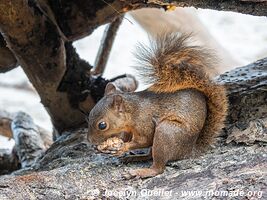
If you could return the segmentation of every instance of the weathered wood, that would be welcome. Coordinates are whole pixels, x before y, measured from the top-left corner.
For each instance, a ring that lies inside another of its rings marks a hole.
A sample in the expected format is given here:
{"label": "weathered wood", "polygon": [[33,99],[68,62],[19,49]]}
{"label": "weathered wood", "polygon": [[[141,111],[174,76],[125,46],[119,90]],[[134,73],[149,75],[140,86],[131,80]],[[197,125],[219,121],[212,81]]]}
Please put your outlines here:
{"label": "weathered wood", "polygon": [[122,77],[118,79],[111,80],[112,83],[120,90],[124,92],[132,92],[136,90],[138,86],[138,82],[135,78],[134,76],[127,74],[124,76],[126,77]]}
{"label": "weathered wood", "polygon": [[[266,148],[257,145],[249,146],[227,146],[219,148],[212,152],[193,160],[184,160],[171,163],[167,166],[167,170],[161,175],[147,180],[124,180],[121,175],[131,169],[143,166],[148,166],[149,163],[125,165],[120,164],[119,160],[106,155],[95,153],[90,146],[85,141],[85,135],[79,132],[74,139],[72,134],[67,136],[55,145],[43,160],[39,168],[43,170],[38,172],[27,172],[27,175],[21,175],[26,172],[21,171],[20,175],[12,176],[5,176],[0,178],[0,199],[16,199],[21,200],[31,198],[56,199],[93,199],[93,197],[100,199],[106,198],[109,199],[112,197],[105,196],[113,190],[116,196],[119,192],[127,190],[135,192],[128,198],[133,199],[142,199],[146,197],[141,194],[141,189],[155,190],[156,188],[171,192],[170,196],[166,199],[183,199],[186,197],[180,192],[195,190],[205,193],[210,192],[208,199],[216,196],[211,192],[242,190],[249,199],[249,191],[257,192],[252,196],[266,198],[266,185],[267,178],[266,169],[267,165],[266,152]],[[199,199],[203,196],[195,196],[187,196],[187,199]],[[156,195],[146,198],[153,199],[160,199],[164,197]],[[124,196],[119,196],[123,199],[127,198]],[[54,170],[48,170],[50,166]]]}
{"label": "weathered wood", "polygon": [[119,17],[116,19],[107,26],[102,37],[101,43],[96,57],[95,64],[93,69],[92,74],[97,75],[101,75],[103,74],[107,64],[108,60],[113,44],[118,29],[123,19],[123,17]]}
{"label": "weathered wood", "polygon": [[51,146],[52,142],[52,134],[40,127],[34,124],[33,120],[30,116],[25,113],[21,112],[15,113],[9,113],[5,111],[0,111],[0,135],[10,138],[13,138],[15,141],[15,145],[13,151],[7,151],[3,149],[0,150],[0,174],[5,174],[23,168],[31,166],[34,162],[36,158],[40,157],[42,153]]}
{"label": "weathered wood", "polygon": [[32,165],[35,159],[39,157],[44,151],[50,147],[53,142],[52,139],[52,134],[40,127],[34,124],[33,120],[30,116],[25,113],[21,112],[15,113],[9,113],[5,111],[0,111],[0,135],[7,137],[11,139],[12,137],[15,141],[15,145],[12,152],[0,149],[0,174],[10,173],[21,168],[28,167]]}
{"label": "weathered wood", "polygon": [[12,151],[5,149],[0,149],[0,175],[7,174],[19,169],[20,169],[19,159],[14,151],[10,152]]}
{"label": "weathered wood", "polygon": [[20,112],[18,113],[17,113],[11,124],[12,131],[14,140],[15,140],[15,148],[19,158],[21,165],[22,168],[29,167],[34,163],[35,159],[39,157],[43,154],[46,149],[38,128],[34,123],[31,117],[25,113],[21,112]]}
{"label": "weathered wood", "polygon": [[49,0],[38,0],[40,7],[43,7],[43,10],[47,10],[49,14],[56,22],[68,40],[76,40],[91,34],[96,27],[111,22],[118,16],[128,11],[146,7],[155,7],[168,9],[167,7],[171,2],[178,7],[192,7],[237,12],[254,15],[267,16],[267,2],[243,2],[239,0],[185,0],[181,1],[169,0],[150,0],[146,1],[138,0],[133,1],[131,0],[104,0],[94,1],[78,0],[74,1],[68,0],[64,1],[56,0],[53,1]]}
{"label": "weathered wood", "polygon": [[[14,120],[15,119],[19,118],[20,112],[18,113],[10,113],[6,111],[2,110],[0,110],[0,135],[10,138],[13,138],[13,132],[11,126],[11,125]],[[38,132],[39,133],[46,148],[50,147],[53,142],[52,138],[52,134],[43,128],[37,125],[32,125],[37,128]],[[31,117],[30,120],[32,120]]]}
{"label": "weathered wood", "polygon": [[[0,29],[4,36],[10,48],[17,57],[18,60],[29,79],[41,97],[41,101],[51,117],[52,121],[59,133],[64,130],[80,126],[85,122],[83,114],[71,105],[70,99],[73,99],[72,94],[65,92],[67,91],[60,92],[58,89],[65,74],[66,70],[75,66],[76,68],[81,67],[76,63],[71,63],[70,67],[65,59],[66,55],[65,50],[65,44],[60,34],[56,25],[50,19],[46,17],[36,5],[34,1],[24,1],[18,0],[10,1],[0,0]],[[81,78],[83,83],[89,81],[83,79],[85,73],[84,71],[69,80],[64,79],[65,82],[75,82]],[[89,107],[88,109],[94,105],[94,101],[88,102],[91,101],[87,99]],[[90,71],[90,66],[84,62],[84,67],[79,71],[83,71],[86,66]]]}
{"label": "weathered wood", "polygon": [[[68,40],[76,40],[91,34],[95,28],[101,25],[111,22],[120,15],[129,10],[136,8],[141,5],[136,5],[130,1],[110,0],[89,1],[83,0],[79,0],[73,1],[69,0],[63,1],[55,0],[57,1],[45,0],[38,0],[38,4],[44,10],[48,10],[49,15],[53,17]],[[147,4],[142,3],[143,7]]]}
{"label": "weathered wood", "polygon": [[223,82],[226,86],[228,93],[230,106],[229,109],[229,113],[227,121],[230,127],[232,124],[241,128],[246,128],[251,120],[259,119],[267,116],[267,57],[244,67],[237,68],[220,76],[219,81]]}
{"label": "weathered wood", "polygon": [[6,137],[10,138],[14,137],[12,136],[11,125],[12,119],[14,116],[14,115],[5,111],[1,110],[0,111],[0,133],[1,135]]}
{"label": "weathered wood", "polygon": [[[72,1],[68,0],[64,1],[38,0],[40,1],[12,0],[13,1],[0,0],[0,30],[3,35],[8,46],[25,72],[40,96],[41,100],[51,117],[53,123],[59,134],[66,130],[79,127],[85,125],[84,115],[80,111],[81,103],[88,113],[94,105],[97,97],[92,96],[94,92],[86,93],[80,93],[86,90],[90,91],[96,87],[92,83],[97,83],[92,78],[88,72],[92,66],[80,59],[72,48],[70,43],[65,44],[66,41],[76,40],[90,34],[96,27],[112,21],[119,16],[128,11],[144,7],[162,7],[166,9],[171,1],[125,1],[115,0],[88,1],[82,0]],[[241,2],[237,0],[226,1],[224,0],[217,1],[205,0],[194,1],[177,1],[175,5],[183,7],[187,6],[204,7],[216,9],[230,10],[257,15],[266,15],[266,2]],[[105,84],[97,86],[99,97],[103,95]],[[102,78],[101,83],[106,83]]]}
{"label": "weathered wood", "polygon": [[[175,3],[176,1],[177,6],[186,7],[194,7],[198,8],[211,9],[221,11],[230,11],[237,12],[245,14],[249,14],[259,16],[267,16],[267,2],[254,2],[256,1],[245,2],[241,0],[215,0],[217,1],[209,0],[197,0],[171,1],[166,1],[168,0],[162,2],[171,2]],[[151,2],[158,2],[155,0],[151,0]]]}
{"label": "weathered wood", "polygon": [[82,110],[88,113],[94,105],[97,100],[103,96],[105,86],[109,81],[99,77],[94,78],[90,76],[91,65],[80,58],[70,42],[65,43],[64,38],[54,19],[51,15],[45,14],[38,8],[34,1],[20,1],[22,0],[8,1],[0,0],[0,29],[4,36],[10,48],[17,57],[20,64],[40,96],[41,101],[51,117],[53,124],[60,135],[63,131],[83,126],[86,126],[84,114],[80,111],[82,106]]}
{"label": "weathered wood", "polygon": [[[127,190],[134,192],[128,199],[143,199],[141,189],[148,189],[152,191],[156,189],[163,189],[169,192],[169,196],[164,197],[167,199],[195,199],[206,198],[224,199],[226,196],[218,196],[220,191],[222,195],[234,191],[240,191],[244,192],[243,197],[249,198],[260,197],[263,199],[267,198],[267,188],[266,184],[267,178],[267,152],[266,143],[259,144],[256,140],[247,146],[244,141],[236,146],[235,143],[226,144],[225,142],[231,127],[239,127],[238,118],[231,117],[238,114],[242,123],[253,122],[257,119],[263,119],[267,117],[265,112],[254,112],[245,114],[247,118],[243,121],[244,109],[248,112],[261,108],[265,109],[266,99],[266,75],[267,59],[262,59],[248,66],[234,70],[221,76],[218,80],[227,84],[231,107],[229,111],[228,126],[225,134],[218,138],[218,142],[215,149],[196,159],[190,159],[169,163],[166,171],[161,175],[145,180],[124,180],[121,175],[131,169],[143,166],[148,166],[148,163],[130,164],[126,165],[122,164],[118,158],[96,152],[93,146],[88,143],[86,139],[86,129],[78,131],[74,134],[70,132],[60,137],[34,165],[32,169],[17,171],[13,176],[4,176],[0,178],[0,199],[26,199],[30,198],[53,199],[90,199],[97,198],[101,199],[106,198],[112,198],[107,196],[111,191],[118,192]],[[199,194],[183,196],[182,191],[195,191],[204,192]],[[154,195],[146,198],[153,199],[161,199],[163,196]],[[245,76],[241,72],[245,71],[249,69],[249,75]],[[263,130],[267,129],[267,124],[265,124]],[[239,97],[239,102],[233,99]],[[255,102],[255,96],[259,97]],[[235,198],[240,199],[240,195]],[[251,130],[252,126],[247,127]],[[124,195],[120,198],[126,198]],[[253,74],[259,75],[254,77]]]}
{"label": "weathered wood", "polygon": [[265,118],[254,120],[249,122],[249,125],[244,129],[245,128],[241,127],[242,128],[234,126],[228,133],[229,134],[227,138],[226,143],[229,143],[234,141],[236,143],[244,143],[249,145],[252,144],[256,142],[265,143],[263,142],[267,143],[267,117]]}
{"label": "weathered wood", "polygon": [[15,57],[8,47],[7,46],[5,41],[1,34],[0,35],[0,73],[4,73],[13,69],[18,66],[18,63]]}

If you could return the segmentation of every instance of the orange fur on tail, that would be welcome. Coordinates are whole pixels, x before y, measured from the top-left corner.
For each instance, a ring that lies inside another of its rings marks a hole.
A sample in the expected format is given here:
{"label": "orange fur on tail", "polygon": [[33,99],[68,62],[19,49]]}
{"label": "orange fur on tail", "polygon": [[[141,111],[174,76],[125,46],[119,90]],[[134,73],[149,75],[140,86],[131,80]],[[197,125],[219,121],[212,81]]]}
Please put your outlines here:
{"label": "orange fur on tail", "polygon": [[215,70],[215,63],[216,59],[214,57],[209,51],[202,47],[198,46],[189,45],[190,35],[183,34],[181,35],[174,33],[168,33],[160,35],[149,42],[151,43],[149,47],[139,46],[137,57],[141,63],[142,68],[139,69],[140,74],[146,82],[153,85],[148,90],[159,93],[168,93],[191,88],[195,89],[204,93],[207,99],[208,112],[205,124],[197,141],[196,147],[201,151],[206,149],[213,142],[213,138],[219,133],[224,126],[224,122],[227,114],[228,103],[225,88],[213,80],[210,75],[210,71]]}

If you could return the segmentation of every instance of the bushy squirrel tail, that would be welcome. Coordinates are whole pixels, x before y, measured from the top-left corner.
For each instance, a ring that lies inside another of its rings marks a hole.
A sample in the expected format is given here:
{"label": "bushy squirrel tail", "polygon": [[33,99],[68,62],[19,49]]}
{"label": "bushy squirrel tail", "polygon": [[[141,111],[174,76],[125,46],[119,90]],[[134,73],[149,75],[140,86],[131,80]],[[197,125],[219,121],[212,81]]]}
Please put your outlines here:
{"label": "bushy squirrel tail", "polygon": [[197,141],[196,147],[198,151],[203,151],[207,149],[224,126],[224,122],[227,114],[228,103],[225,88],[221,85],[213,81],[210,75],[210,69],[214,69],[216,59],[204,47],[189,45],[188,43],[191,38],[190,34],[165,33],[160,35],[154,39],[150,40],[150,46],[139,45],[138,50],[136,55],[140,65],[138,72],[147,83],[152,84],[148,90],[159,93],[168,93],[190,88],[198,90],[205,94],[207,101],[208,112],[205,124]]}

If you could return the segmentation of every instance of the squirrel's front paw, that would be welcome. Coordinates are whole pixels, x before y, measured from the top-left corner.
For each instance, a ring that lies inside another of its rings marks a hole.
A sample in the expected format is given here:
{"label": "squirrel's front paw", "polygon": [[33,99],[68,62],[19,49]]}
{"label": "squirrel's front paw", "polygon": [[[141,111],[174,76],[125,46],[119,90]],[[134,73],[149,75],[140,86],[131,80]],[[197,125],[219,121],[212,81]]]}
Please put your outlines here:
{"label": "squirrel's front paw", "polygon": [[121,139],[116,137],[113,137],[106,140],[106,141],[99,145],[97,147],[98,150],[103,153],[114,154],[114,155],[120,152],[124,145],[123,139],[122,141]]}

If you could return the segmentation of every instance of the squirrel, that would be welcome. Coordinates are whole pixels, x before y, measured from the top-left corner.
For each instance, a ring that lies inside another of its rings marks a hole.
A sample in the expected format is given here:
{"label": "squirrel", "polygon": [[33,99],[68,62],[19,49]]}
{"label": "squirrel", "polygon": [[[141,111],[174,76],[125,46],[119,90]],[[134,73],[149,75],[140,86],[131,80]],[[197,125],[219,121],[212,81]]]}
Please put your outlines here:
{"label": "squirrel", "polygon": [[87,139],[94,144],[98,145],[109,138],[116,137],[123,135],[131,134],[117,152],[116,155],[120,155],[131,150],[151,147],[150,153],[146,155],[135,155],[129,160],[134,161],[153,159],[153,165],[149,168],[143,168],[129,171],[129,175],[133,177],[137,176],[143,178],[155,176],[164,172],[167,162],[191,157],[207,150],[214,141],[215,136],[222,130],[227,113],[228,103],[225,87],[217,83],[213,80],[209,72],[215,66],[214,57],[206,49],[200,46],[189,45],[189,40],[193,37],[189,34],[165,33],[158,36],[150,41],[150,46],[140,45],[137,52],[137,58],[141,63],[139,70],[142,79],[151,84],[147,90],[136,92],[121,92],[113,83],[108,83],[106,87],[104,96],[89,113],[88,134]]}

